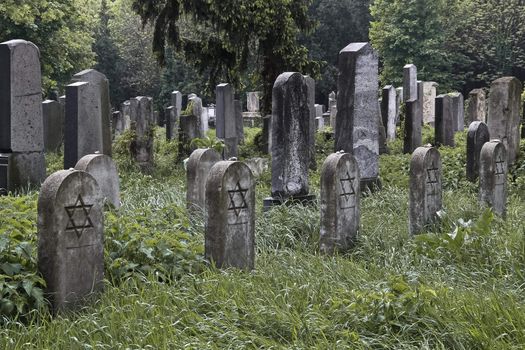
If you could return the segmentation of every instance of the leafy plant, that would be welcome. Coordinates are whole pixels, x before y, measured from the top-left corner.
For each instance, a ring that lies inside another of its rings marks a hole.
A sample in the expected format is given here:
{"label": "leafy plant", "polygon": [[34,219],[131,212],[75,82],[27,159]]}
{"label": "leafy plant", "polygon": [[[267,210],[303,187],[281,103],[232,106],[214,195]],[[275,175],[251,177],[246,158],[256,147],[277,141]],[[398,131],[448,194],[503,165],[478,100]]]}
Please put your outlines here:
{"label": "leafy plant", "polygon": [[192,139],[190,143],[190,147],[203,148],[210,148],[214,149],[220,154],[222,154],[223,150],[227,147],[224,142],[224,141],[218,138],[214,138],[207,137],[203,138],[198,138]]}

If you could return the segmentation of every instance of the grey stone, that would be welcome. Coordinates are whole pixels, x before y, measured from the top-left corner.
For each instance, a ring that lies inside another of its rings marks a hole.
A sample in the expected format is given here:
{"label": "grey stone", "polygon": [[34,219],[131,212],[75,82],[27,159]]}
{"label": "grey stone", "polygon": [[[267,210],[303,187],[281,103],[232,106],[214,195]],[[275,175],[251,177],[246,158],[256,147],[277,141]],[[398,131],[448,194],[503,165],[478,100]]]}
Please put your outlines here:
{"label": "grey stone", "polygon": [[435,121],[435,99],[437,95],[437,90],[438,84],[435,82],[423,82],[423,122],[427,124],[434,125]]}
{"label": "grey stone", "polygon": [[324,105],[318,104],[316,104],[314,105],[315,109],[315,114],[316,118],[319,117],[321,117],[324,112]]}
{"label": "grey stone", "polygon": [[96,181],[99,186],[100,191],[103,198],[114,207],[118,209],[121,205],[120,200],[120,184],[118,172],[116,165],[112,159],[112,158],[104,154],[92,154],[82,157],[75,166],[75,169],[89,173]]}
{"label": "grey stone", "polygon": [[399,125],[400,119],[400,113],[402,105],[404,102],[403,97],[404,99],[403,93],[403,89],[402,87],[398,87],[397,89],[396,87],[396,125]]}
{"label": "grey stone", "polygon": [[10,176],[11,154],[9,153],[0,153],[0,195],[6,195],[9,193],[10,189]]}
{"label": "grey stone", "polygon": [[516,77],[504,77],[493,81],[490,88],[489,99],[488,126],[491,137],[499,139],[503,142],[507,153],[509,167],[514,163],[519,153],[520,133],[519,129],[520,123],[521,94],[522,88],[521,82]]}
{"label": "grey stone", "polygon": [[257,178],[261,176],[263,172],[267,171],[269,168],[269,160],[266,158],[261,158],[258,157],[254,158],[250,158],[245,160],[244,162],[250,169],[254,177]]}
{"label": "grey stone", "polygon": [[233,267],[246,270],[253,270],[255,263],[255,184],[250,169],[244,163],[233,161],[220,161],[213,166],[206,182],[206,214],[205,237],[205,256],[219,268]]}
{"label": "grey stone", "polygon": [[194,94],[191,95],[195,95],[188,98],[188,101],[192,103],[192,112],[195,117],[196,117],[197,127],[196,132],[197,130],[197,137],[200,138],[204,138],[206,135],[207,127],[207,123],[203,122],[203,110],[202,99],[199,97]]}
{"label": "grey stone", "polygon": [[133,117],[131,128],[134,132],[135,136],[130,148],[133,157],[143,171],[149,172],[152,169],[154,160],[153,141],[154,138],[153,131],[155,124],[153,113],[153,100],[151,97],[139,96],[130,100],[131,104],[132,119]]}
{"label": "grey stone", "polygon": [[175,112],[177,117],[181,115],[182,107],[182,93],[179,91],[173,91],[171,94],[171,106],[173,106],[175,108]]}
{"label": "grey stone", "polygon": [[469,94],[469,96],[466,113],[466,117],[468,122],[481,121],[485,123],[486,121],[486,95],[484,89],[473,89]]}
{"label": "grey stone", "polygon": [[89,107],[89,110],[92,127],[98,130],[102,143],[101,153],[111,156],[111,143],[112,139],[111,134],[110,117],[111,109],[109,93],[109,82],[105,75],[93,69],[87,69],[75,74],[72,79],[72,83],[79,82],[87,82],[89,83],[86,94],[90,96],[92,103]]}
{"label": "grey stone", "polygon": [[325,127],[324,124],[324,118],[322,117],[316,117],[316,129],[317,131],[321,130]]}
{"label": "grey stone", "polygon": [[396,136],[396,120],[397,116],[396,93],[396,89],[391,85],[387,85],[382,89],[381,110],[383,125],[386,126],[386,134],[387,140],[394,140]]}
{"label": "grey stone", "polygon": [[330,113],[330,118],[329,122],[330,122],[329,126],[332,128],[336,127],[337,107],[337,98],[336,94],[333,90],[329,95],[328,113]]}
{"label": "grey stone", "polygon": [[315,156],[315,128],[315,120],[316,116],[315,103],[315,80],[309,76],[305,75],[304,78],[307,85],[308,93],[308,98],[307,96],[309,111],[310,111],[309,128],[308,143],[310,151],[309,158],[309,169],[315,170],[317,167]]}
{"label": "grey stone", "polygon": [[404,153],[411,153],[422,144],[422,134],[423,112],[423,97],[424,99],[423,83],[419,80],[417,83],[418,98],[414,101],[408,101],[405,103],[406,109],[404,135]]}
{"label": "grey stone", "polygon": [[188,210],[195,211],[204,210],[205,206],[206,182],[208,176],[213,165],[221,160],[220,154],[214,149],[206,148],[208,149],[197,149],[193,151],[189,158],[186,166],[187,184],[186,201]]}
{"label": "grey stone", "polygon": [[223,140],[226,146],[222,156],[226,159],[237,156],[237,146],[238,142],[237,137],[237,132],[235,111],[234,102],[233,90],[230,84],[223,83],[216,86],[216,133],[217,137]]}
{"label": "grey stone", "polygon": [[344,252],[350,248],[355,244],[359,230],[360,220],[360,180],[358,164],[355,159],[350,153],[339,152],[329,155],[326,159],[322,167],[321,176],[321,192],[320,197],[321,201],[320,205],[321,211],[320,244],[320,251],[328,254],[332,254],[336,251]]}
{"label": "grey stone", "polygon": [[259,102],[259,92],[247,92],[247,110],[250,112],[259,112],[259,107],[260,109]]}
{"label": "grey stone", "polygon": [[0,170],[3,174],[0,177],[0,194],[8,192],[12,192],[23,187],[26,188],[28,184],[39,185],[41,182],[37,179],[45,179],[46,174],[45,170],[46,170],[45,160],[43,152],[12,152],[8,153],[0,153],[1,162],[0,166]]}
{"label": "grey stone", "polygon": [[425,230],[425,226],[434,222],[437,218],[437,214],[442,208],[442,168],[440,155],[437,149],[430,146],[424,146],[416,149],[412,155],[410,166],[409,193],[409,232],[413,235],[421,233]]}
{"label": "grey stone", "polygon": [[[206,107],[202,107],[201,110],[201,120],[200,118],[201,124],[201,131],[202,137],[207,137],[207,133],[209,129],[209,119],[208,108]],[[242,111],[241,113],[241,118],[242,116]],[[201,104],[202,106],[202,102],[201,100]]]}
{"label": "grey stone", "polygon": [[191,145],[191,141],[196,138],[200,138],[199,124],[198,117],[192,114],[190,115],[181,115],[179,121],[179,156],[184,158],[190,155],[193,150],[195,150],[195,147]]}
{"label": "grey stone", "polygon": [[130,129],[131,127],[131,103],[128,99],[127,101],[122,102],[121,107],[122,123],[123,127],[122,132],[123,132]]}
{"label": "grey stone", "polygon": [[62,107],[59,102],[52,100],[46,100],[42,102],[43,120],[44,140],[45,152],[57,152],[61,148],[63,140],[64,116]]}
{"label": "grey stone", "polygon": [[506,151],[503,143],[499,140],[492,140],[484,144],[480,154],[479,187],[479,195],[481,206],[490,206],[495,213],[504,217],[506,213],[507,187],[507,173],[508,167]]}
{"label": "grey stone", "polygon": [[76,308],[84,303],[84,299],[103,289],[104,267],[103,200],[96,180],[86,172],[71,169],[58,171],[47,178],[42,186],[38,201],[38,268],[46,283],[46,293],[55,312]]}
{"label": "grey stone", "polygon": [[449,94],[452,99],[452,115],[454,126],[454,131],[463,131],[465,122],[464,117],[464,99],[462,94],[458,92],[454,92]]}
{"label": "grey stone", "polygon": [[234,107],[235,119],[236,132],[237,140],[239,144],[243,144],[244,142],[244,128],[242,110],[242,106],[240,101],[238,100],[234,100]]}
{"label": "grey stone", "polygon": [[269,154],[271,149],[271,127],[272,115],[267,115],[263,117],[262,136],[262,144],[261,146],[263,155],[264,154]]}
{"label": "grey stone", "polygon": [[413,64],[408,64],[403,67],[403,92],[404,102],[413,102],[418,99],[417,76],[417,67]]}
{"label": "grey stone", "polygon": [[386,129],[381,117],[381,99],[378,99],[378,106],[377,110],[378,110],[380,114],[378,118],[377,117],[378,127],[378,136],[379,150],[379,154],[388,154],[389,152],[388,145],[387,147],[387,142]]}
{"label": "grey stone", "polygon": [[490,137],[488,128],[486,124],[480,121],[475,121],[470,124],[467,135],[466,162],[466,176],[469,181],[473,182],[477,180],[479,173],[480,152],[484,144],[489,141]]}
{"label": "grey stone", "polygon": [[454,125],[452,105],[452,98],[448,94],[444,94],[436,97],[436,108],[435,131],[435,141],[437,146],[448,146],[455,147],[454,134]]}
{"label": "grey stone", "polygon": [[177,114],[176,107],[172,106],[168,106],[170,107],[165,108],[165,118],[166,126],[165,124],[166,132],[166,139],[169,140],[178,140],[178,130],[179,126],[178,119],[179,118]]}
{"label": "grey stone", "polygon": [[120,111],[113,111],[112,114],[112,128],[113,138],[122,134],[123,130],[123,120],[122,115]]}

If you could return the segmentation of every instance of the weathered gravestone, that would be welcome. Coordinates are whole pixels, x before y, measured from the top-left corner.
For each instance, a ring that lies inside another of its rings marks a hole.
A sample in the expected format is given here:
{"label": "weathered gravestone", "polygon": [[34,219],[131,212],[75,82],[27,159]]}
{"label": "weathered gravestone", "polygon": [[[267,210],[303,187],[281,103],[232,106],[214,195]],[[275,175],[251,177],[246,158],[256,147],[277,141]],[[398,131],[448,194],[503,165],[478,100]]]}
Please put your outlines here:
{"label": "weathered gravestone", "polygon": [[484,89],[474,89],[469,93],[468,106],[467,104],[466,117],[468,122],[481,121],[485,123],[486,121],[486,95]]}
{"label": "weathered gravestone", "polygon": [[452,110],[452,117],[454,125],[454,132],[459,131],[463,131],[464,129],[465,118],[464,117],[464,99],[462,94],[458,92],[454,92],[449,94],[451,96]]}
{"label": "weathered gravestone", "polygon": [[452,98],[448,94],[444,94],[436,97],[435,104],[436,102],[435,134],[435,141],[437,146],[448,146],[455,147],[454,132],[454,125],[452,105]]}
{"label": "weathered gravestone", "polygon": [[259,92],[247,92],[247,108],[248,112],[259,112]]}
{"label": "weathered gravestone", "polygon": [[111,111],[109,92],[109,82],[105,75],[93,69],[87,69],[75,74],[72,79],[72,83],[79,82],[89,82],[85,93],[90,101],[89,110],[91,127],[94,128],[99,135],[101,141],[102,147],[98,149],[101,153],[111,156],[111,143],[112,139],[111,134],[110,115]]}
{"label": "weathered gravestone", "polygon": [[205,257],[220,268],[234,267],[246,270],[253,270],[255,263],[255,251],[254,247],[255,241],[255,184],[251,171],[245,163],[234,161],[220,161],[213,166],[206,182],[206,214],[205,237]]}
{"label": "weathered gravestone", "polygon": [[39,49],[32,43],[24,40],[11,40],[0,44],[0,174],[0,187],[5,192],[32,184],[39,185],[45,178],[44,139],[42,109],[42,93]]}
{"label": "weathered gravestone", "polygon": [[104,272],[103,200],[96,180],[86,172],[70,169],[59,171],[49,176],[42,185],[38,201],[38,268],[46,283],[46,292],[55,312],[73,308],[81,304],[84,299],[94,293],[103,289]]}
{"label": "weathered gravestone", "polygon": [[[329,126],[333,128],[337,127],[336,126],[337,106],[337,98],[336,94],[333,90],[329,95],[329,108],[327,112],[329,113]],[[326,124],[326,119],[325,122]]]}
{"label": "weathered gravestone", "polygon": [[272,197],[264,199],[264,207],[268,208],[273,205],[280,204],[288,199],[292,199],[303,202],[312,200],[314,196],[309,196],[308,175],[308,169],[310,154],[309,141],[310,126],[310,110],[308,102],[308,87],[304,78],[300,73],[292,72],[288,72],[280,74],[274,84],[272,94],[271,147],[272,169]]}
{"label": "weathered gravestone", "polygon": [[479,173],[480,152],[484,144],[489,141],[490,137],[488,128],[486,124],[480,121],[475,121],[470,124],[467,135],[466,164],[466,176],[469,181],[473,182],[477,180]]}
{"label": "weathered gravestone", "polygon": [[421,81],[417,81],[417,99],[414,101],[408,101],[405,103],[406,109],[404,135],[404,153],[411,153],[422,144],[422,134],[423,112],[423,84]]}
{"label": "weathered gravestone", "polygon": [[112,134],[113,138],[114,138],[119,135],[123,132],[123,119],[120,111],[113,111],[112,114],[112,124],[111,122],[112,128]]}
{"label": "weathered gravestone", "polygon": [[179,157],[182,158],[189,156],[195,148],[191,143],[192,140],[196,138],[201,138],[200,127],[200,117],[195,114],[195,112],[199,112],[198,109],[194,109],[192,99],[190,99],[190,105],[183,113],[182,111],[179,120]]}
{"label": "weathered gravestone", "polygon": [[430,125],[434,126],[435,120],[435,99],[437,95],[437,90],[438,84],[435,82],[423,82],[423,122]]}
{"label": "weathered gravestone", "polygon": [[324,253],[331,254],[337,251],[346,251],[354,245],[358,235],[360,219],[360,207],[359,170],[358,165],[354,157],[350,154],[341,151],[328,156],[323,165],[321,173],[321,218],[320,241],[320,251]]}
{"label": "weathered gravestone", "polygon": [[520,122],[520,109],[521,105],[520,98],[522,87],[521,83],[516,77],[503,77],[492,82],[490,89],[489,98],[488,125],[491,137],[499,139],[503,142],[507,153],[507,160],[509,166],[513,164],[519,152],[520,134],[519,128]]}
{"label": "weathered gravestone", "polygon": [[378,99],[377,103],[378,105],[377,110],[379,114],[377,119],[376,119],[378,124],[377,126],[378,134],[379,154],[385,154],[389,153],[389,151],[387,143],[386,128],[384,124],[383,123],[381,116],[381,99]]}
{"label": "weathered gravestone", "polygon": [[155,122],[153,114],[153,100],[151,97],[139,96],[130,100],[131,104],[132,123],[131,127],[135,136],[130,146],[131,153],[133,157],[143,171],[150,171],[153,166],[154,157],[153,146],[153,129],[155,125]]}
{"label": "weathered gravestone", "polygon": [[234,108],[235,120],[236,132],[238,144],[244,144],[244,126],[243,122],[242,105],[240,101],[238,100],[234,100]]}
{"label": "weathered gravestone", "polygon": [[178,128],[179,126],[177,113],[176,108],[177,107],[171,106],[165,108],[165,113],[164,111],[165,117],[166,139],[169,140],[177,140],[178,138]]}
{"label": "weathered gravestone", "polygon": [[186,202],[188,210],[195,211],[203,210],[205,207],[205,195],[206,181],[211,169],[221,158],[220,154],[214,149],[206,148],[208,149],[196,149],[190,156],[186,166],[187,182]]}
{"label": "weathered gravestone", "polygon": [[379,185],[378,175],[379,171],[379,120],[380,116],[379,105],[377,101],[378,79],[378,58],[370,44],[366,43],[351,43],[339,52],[339,60],[337,112],[335,134],[335,151],[344,150],[354,155],[359,165],[361,180],[361,189],[372,187]]}
{"label": "weathered gravestone", "polygon": [[102,197],[115,208],[120,208],[121,205],[120,200],[120,183],[117,168],[112,158],[106,155],[98,153],[99,154],[92,154],[82,157],[75,166],[75,169],[86,172],[93,176],[99,186]]}
{"label": "weathered gravestone", "polygon": [[381,108],[381,112],[383,124],[386,128],[386,132],[387,140],[395,140],[397,111],[396,100],[396,92],[395,88],[391,85],[386,85],[382,90]]}
{"label": "weathered gravestone", "polygon": [[403,67],[403,92],[404,102],[415,102],[418,98],[417,75],[417,67],[413,64],[408,64]]}
{"label": "weathered gravestone", "polygon": [[174,91],[171,93],[171,97],[170,102],[172,107],[173,106],[175,109],[176,116],[179,117],[181,113],[182,109],[182,93],[179,91]]}
{"label": "weathered gravestone", "polygon": [[52,100],[46,100],[42,102],[43,120],[44,141],[45,151],[48,152],[55,152],[59,150],[62,145],[63,139],[64,116],[62,107],[59,102]]}
{"label": "weathered gravestone", "polygon": [[430,146],[423,146],[416,149],[412,155],[410,167],[409,192],[409,231],[412,235],[422,233],[426,225],[430,224],[437,218],[437,214],[442,208],[442,168],[440,156],[438,150]]}
{"label": "weathered gravestone", "polygon": [[265,115],[262,119],[263,123],[262,128],[261,152],[265,154],[269,154],[271,149],[271,125],[272,115]]}
{"label": "weathered gravestone", "polygon": [[400,114],[401,108],[404,102],[403,89],[402,87],[398,87],[397,89],[396,87],[396,125],[399,125],[400,119]]}
{"label": "weathered gravestone", "polygon": [[505,216],[506,212],[507,186],[507,171],[508,167],[506,151],[503,143],[499,140],[492,140],[489,142],[485,143],[481,151],[480,158],[480,167],[479,172],[480,184],[479,194],[480,202],[482,206],[488,205],[497,215]]}
{"label": "weathered gravestone", "polygon": [[121,105],[121,110],[120,108],[122,119],[122,123],[123,127],[122,132],[123,132],[130,129],[131,127],[131,103],[128,99],[127,101],[124,101]]}
{"label": "weathered gravestone", "polygon": [[316,129],[315,120],[316,116],[315,101],[315,80],[309,76],[305,75],[304,78],[308,88],[308,105],[310,113],[309,128],[309,137],[308,141],[310,150],[309,163],[309,169],[315,170],[317,167],[315,156],[315,133]]}
{"label": "weathered gravestone", "polygon": [[230,84],[223,83],[216,86],[216,136],[220,139],[224,140],[225,146],[223,157],[226,159],[230,157],[237,156],[237,146],[238,142],[237,135],[236,120],[234,102],[233,90]]}

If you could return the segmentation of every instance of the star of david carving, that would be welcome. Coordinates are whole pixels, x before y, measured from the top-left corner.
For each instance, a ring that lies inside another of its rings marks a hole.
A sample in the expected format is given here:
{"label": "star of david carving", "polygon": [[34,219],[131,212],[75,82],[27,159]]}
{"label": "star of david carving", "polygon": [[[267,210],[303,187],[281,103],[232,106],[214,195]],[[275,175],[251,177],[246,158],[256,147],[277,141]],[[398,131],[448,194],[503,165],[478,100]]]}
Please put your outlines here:
{"label": "star of david carving", "polygon": [[431,189],[432,189],[430,193],[427,194],[429,195],[435,195],[437,194],[436,187],[438,183],[438,169],[435,164],[435,161],[432,161],[431,168],[427,168],[427,184],[430,185]]}
{"label": "star of david carving", "polygon": [[[91,210],[94,205],[86,205],[83,200],[82,196],[79,194],[76,201],[74,205],[64,207],[69,219],[65,230],[73,230],[79,239],[81,237],[85,229],[94,227],[92,221],[89,216]],[[76,213],[80,213],[76,215]]]}
{"label": "star of david carving", "polygon": [[[355,190],[353,184],[354,179],[355,181],[355,177],[351,177],[348,171],[346,173],[346,177],[340,179],[341,188],[341,192],[340,197],[344,198],[345,203],[348,203],[352,197],[356,195]],[[346,208],[342,208],[342,209],[351,208],[349,207],[344,207]]]}
{"label": "star of david carving", "polygon": [[500,157],[497,159],[496,164],[496,171],[495,175],[503,175],[505,174],[504,169],[504,165],[505,161]]}
{"label": "star of david carving", "polygon": [[234,190],[228,190],[228,194],[230,199],[228,210],[233,210],[238,218],[243,209],[247,209],[248,207],[246,200],[246,194],[249,189],[242,189],[238,180]]}

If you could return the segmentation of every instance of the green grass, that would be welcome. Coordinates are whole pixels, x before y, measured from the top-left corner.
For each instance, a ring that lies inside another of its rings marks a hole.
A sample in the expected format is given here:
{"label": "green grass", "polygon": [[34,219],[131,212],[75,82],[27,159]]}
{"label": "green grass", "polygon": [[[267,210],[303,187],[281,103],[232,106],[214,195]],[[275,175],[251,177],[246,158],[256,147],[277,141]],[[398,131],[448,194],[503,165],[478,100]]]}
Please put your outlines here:
{"label": "green grass", "polygon": [[[117,155],[121,171],[123,208],[106,214],[106,290],[94,304],[74,313],[51,317],[46,310],[31,312],[23,317],[5,318],[0,329],[0,349],[153,349],[176,348],[207,349],[241,348],[400,349],[519,349],[525,348],[525,224],[525,199],[522,163],[513,169],[514,182],[510,185],[507,218],[503,220],[478,207],[476,186],[467,183],[461,173],[464,148],[443,150],[445,184],[443,221],[415,239],[408,236],[407,156],[398,153],[393,143],[391,155],[381,157],[383,190],[362,198],[362,221],[359,242],[351,252],[331,257],[318,254],[319,226],[319,209],[317,205],[309,207],[281,207],[266,213],[261,211],[262,199],[270,194],[269,172],[257,180],[256,269],[249,273],[233,270],[216,270],[203,260],[204,229],[202,216],[188,217],[185,210],[185,174],[168,144],[160,141],[156,148],[157,170],[151,175],[142,175]],[[21,194],[15,208],[26,208],[22,218],[35,216],[35,193]],[[330,146],[328,142],[319,144],[318,169]],[[311,173],[311,191],[318,194],[319,170]],[[27,223],[28,228],[34,235],[34,225]],[[250,131],[248,140],[253,139],[255,132]]]}

